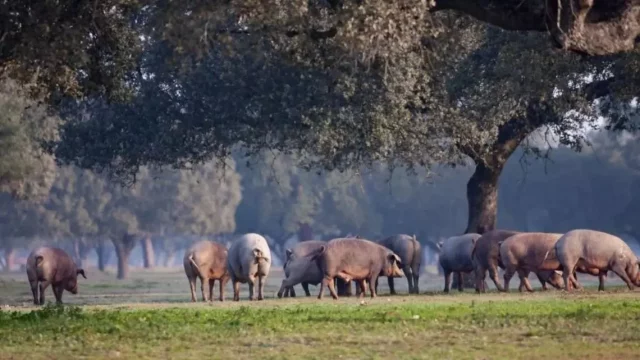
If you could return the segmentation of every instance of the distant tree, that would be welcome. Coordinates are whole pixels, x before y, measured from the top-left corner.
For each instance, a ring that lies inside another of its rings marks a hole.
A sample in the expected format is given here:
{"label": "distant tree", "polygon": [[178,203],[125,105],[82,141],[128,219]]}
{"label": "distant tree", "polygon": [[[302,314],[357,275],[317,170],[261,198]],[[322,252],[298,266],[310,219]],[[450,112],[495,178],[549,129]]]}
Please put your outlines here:
{"label": "distant tree", "polygon": [[46,108],[27,98],[15,82],[11,81],[5,81],[0,84],[0,106],[3,116],[0,117],[0,166],[0,191],[7,192],[19,198],[28,198],[34,200],[40,200],[46,197],[50,187],[55,177],[55,164],[52,156],[44,152],[40,146],[40,141],[48,141],[56,139],[59,119],[48,114]]}

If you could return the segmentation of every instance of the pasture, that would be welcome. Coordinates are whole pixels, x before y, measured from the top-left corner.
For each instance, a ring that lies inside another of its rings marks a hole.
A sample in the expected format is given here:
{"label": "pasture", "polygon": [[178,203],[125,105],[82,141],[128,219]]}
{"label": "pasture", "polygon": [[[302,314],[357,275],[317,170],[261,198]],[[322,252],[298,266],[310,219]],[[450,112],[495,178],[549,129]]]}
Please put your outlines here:
{"label": "pasture", "polygon": [[[242,287],[242,301],[231,302],[231,285],[227,285],[224,303],[189,303],[188,282],[180,268],[149,271],[132,271],[132,279],[116,282],[113,273],[102,274],[92,269],[87,270],[88,280],[81,279],[79,295],[64,294],[65,307],[48,306],[34,311],[25,273],[0,275],[0,359],[250,359],[372,359],[392,357],[406,359],[628,359],[640,357],[640,292],[629,292],[615,276],[608,279],[606,293],[598,293],[592,285],[597,278],[580,277],[580,281],[587,286],[587,290],[570,294],[554,290],[548,292],[475,295],[471,289],[462,293],[442,294],[442,277],[422,274],[420,295],[406,296],[406,280],[397,281],[401,295],[389,297],[385,278],[380,283],[380,296],[376,299],[341,298],[337,301],[326,298],[319,302],[315,297],[318,288],[311,287],[313,296],[307,299],[298,285],[296,298],[275,299],[283,273],[274,268],[267,285],[265,302],[248,302],[246,286]],[[47,301],[53,301],[53,295],[48,288]],[[532,277],[532,284],[539,285]]]}

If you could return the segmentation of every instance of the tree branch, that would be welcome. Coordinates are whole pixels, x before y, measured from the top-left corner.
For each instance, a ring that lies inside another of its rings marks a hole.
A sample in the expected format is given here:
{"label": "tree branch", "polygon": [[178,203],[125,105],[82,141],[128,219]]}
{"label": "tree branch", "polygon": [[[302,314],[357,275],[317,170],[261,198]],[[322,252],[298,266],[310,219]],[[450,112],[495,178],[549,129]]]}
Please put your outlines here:
{"label": "tree branch", "polygon": [[481,21],[509,30],[550,32],[554,43],[561,49],[591,55],[608,55],[632,50],[640,34],[640,0],[545,0],[533,1],[511,0],[438,0],[431,11],[454,10],[467,14]]}

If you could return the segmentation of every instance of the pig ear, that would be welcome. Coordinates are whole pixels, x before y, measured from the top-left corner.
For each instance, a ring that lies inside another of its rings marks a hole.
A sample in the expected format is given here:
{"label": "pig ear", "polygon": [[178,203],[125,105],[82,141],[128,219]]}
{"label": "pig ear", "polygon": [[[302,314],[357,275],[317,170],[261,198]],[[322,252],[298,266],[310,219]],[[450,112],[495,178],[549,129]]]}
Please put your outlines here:
{"label": "pig ear", "polygon": [[401,261],[399,257],[399,256],[394,253],[389,253],[387,256],[388,260],[393,264],[394,263],[398,263],[398,265]]}
{"label": "pig ear", "polygon": [[291,249],[290,250],[289,248],[285,250],[286,255],[286,259],[289,259],[291,257],[292,253],[293,253]]}
{"label": "pig ear", "polygon": [[444,243],[443,239],[442,241],[437,242],[436,245],[438,249],[442,249],[442,247]]}
{"label": "pig ear", "polygon": [[77,269],[76,274],[78,275],[82,275],[83,278],[87,279],[85,274],[84,270],[80,268],[81,269]]}
{"label": "pig ear", "polygon": [[500,248],[504,241],[499,241],[497,245],[498,245],[498,248]]}
{"label": "pig ear", "polygon": [[318,250],[310,255],[308,255],[308,256],[310,260],[314,260],[320,257],[326,250],[326,245],[323,245],[319,247]]}

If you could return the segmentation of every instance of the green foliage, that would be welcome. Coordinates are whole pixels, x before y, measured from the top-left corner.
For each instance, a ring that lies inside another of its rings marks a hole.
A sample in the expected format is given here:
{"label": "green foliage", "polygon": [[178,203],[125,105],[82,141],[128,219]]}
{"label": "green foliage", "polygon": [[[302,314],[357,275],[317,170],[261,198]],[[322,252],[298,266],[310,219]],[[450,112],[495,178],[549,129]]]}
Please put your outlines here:
{"label": "green foliage", "polygon": [[49,115],[44,107],[26,97],[18,86],[12,81],[4,81],[0,87],[0,108],[3,112],[0,116],[0,151],[2,155],[0,159],[0,191],[8,192],[19,198],[28,198],[36,200],[46,196],[55,176],[55,164],[52,156],[44,152],[39,143],[43,141],[51,141],[57,139],[57,127],[60,119]]}
{"label": "green foliage", "polygon": [[3,2],[0,6],[0,13],[4,26],[2,30],[0,54],[0,76],[13,79],[25,86],[33,97],[58,100],[63,96],[83,97],[92,94],[104,95],[111,98],[121,98],[127,93],[127,81],[136,61],[140,41],[131,18],[141,4],[137,1],[127,0],[108,0],[93,2],[67,0],[54,2],[43,0],[34,1],[15,1]]}
{"label": "green foliage", "polygon": [[[359,306],[352,302],[321,304],[206,309],[122,310],[80,310],[76,308],[49,307],[31,312],[0,312],[0,334],[4,340],[1,346],[3,353],[17,358],[45,356],[55,349],[60,356],[112,357],[115,353],[124,358],[154,358],[160,356],[196,356],[215,353],[216,357],[254,357],[258,353],[265,358],[293,358],[385,356],[398,356],[471,358],[489,356],[493,358],[531,358],[541,356],[630,356],[637,350],[639,305],[628,299],[567,299],[451,303],[451,301],[419,304],[413,302],[374,304]],[[203,338],[201,334],[214,332],[216,336]],[[530,349],[523,357],[522,346]]]}

